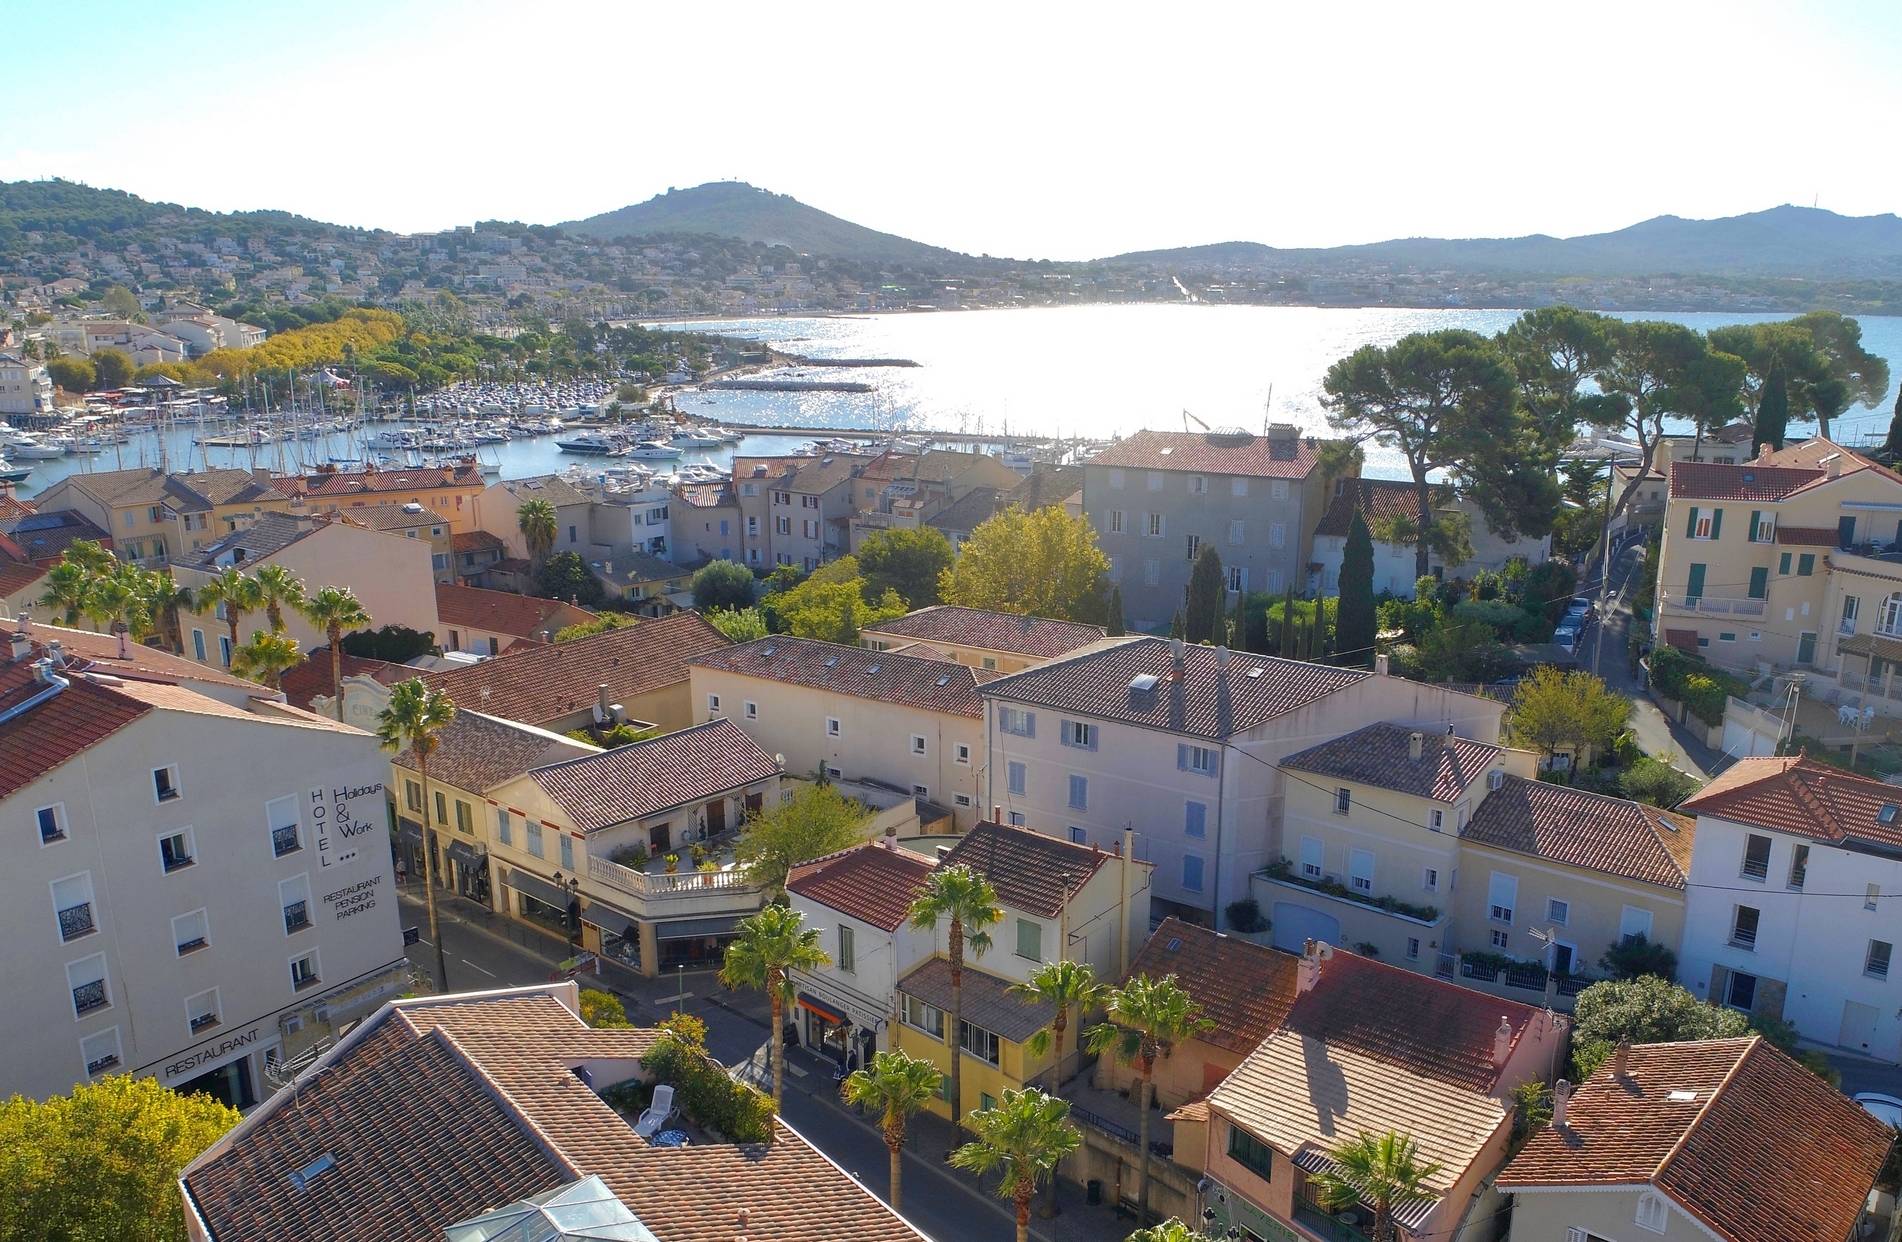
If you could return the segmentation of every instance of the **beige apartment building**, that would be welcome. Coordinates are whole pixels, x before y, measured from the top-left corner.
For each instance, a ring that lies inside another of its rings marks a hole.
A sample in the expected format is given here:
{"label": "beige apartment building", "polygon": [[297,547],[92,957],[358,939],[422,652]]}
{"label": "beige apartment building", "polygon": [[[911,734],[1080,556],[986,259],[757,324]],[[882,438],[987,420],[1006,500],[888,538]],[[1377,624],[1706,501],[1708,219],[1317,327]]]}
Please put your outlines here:
{"label": "beige apartment building", "polygon": [[285,705],[256,687],[148,650],[115,653],[113,639],[36,626],[13,635],[0,667],[0,752],[16,758],[0,766],[0,816],[23,832],[9,862],[7,1000],[0,1027],[10,1052],[0,1091],[46,1097],[105,1074],[131,1073],[247,1108],[275,1090],[274,1069],[409,986],[384,818],[385,761],[374,736]]}
{"label": "beige apartment building", "polygon": [[71,475],[48,488],[35,502],[42,511],[69,510],[77,512],[110,534],[119,557],[149,567],[187,558],[190,554],[255,523],[265,513],[289,513],[291,498],[277,487],[268,473],[234,469],[168,473],[153,467]]}
{"label": "beige apartment building", "polygon": [[984,710],[978,687],[986,675],[961,664],[785,636],[772,636],[702,655],[691,663],[691,704],[696,722],[729,718],[768,751],[783,756],[787,772],[803,775],[823,770],[833,779],[874,782],[949,809],[960,831],[970,827],[982,817]]}

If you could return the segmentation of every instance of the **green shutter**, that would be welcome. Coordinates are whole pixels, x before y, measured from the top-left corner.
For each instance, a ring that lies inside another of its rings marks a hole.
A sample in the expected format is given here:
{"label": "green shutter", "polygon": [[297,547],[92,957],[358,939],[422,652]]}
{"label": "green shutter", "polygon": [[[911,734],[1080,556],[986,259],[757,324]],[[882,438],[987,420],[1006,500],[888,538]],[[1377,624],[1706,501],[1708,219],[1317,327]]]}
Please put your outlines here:
{"label": "green shutter", "polygon": [[1778,566],[1778,571],[1779,576],[1785,576],[1789,575],[1791,569],[1792,553],[1785,552],[1780,555]]}
{"label": "green shutter", "polygon": [[1696,506],[1690,507],[1688,525],[1686,531],[1686,538],[1694,537],[1696,528],[1699,510]]}
{"label": "green shutter", "polygon": [[1749,526],[1747,530],[1747,540],[1753,542],[1758,541],[1758,532],[1760,521],[1760,511],[1751,511]]}
{"label": "green shutter", "polygon": [[1798,576],[1809,576],[1813,573],[1815,559],[1814,554],[1802,554],[1798,561]]}
{"label": "green shutter", "polygon": [[1712,533],[1711,538],[1715,540],[1719,538],[1721,534],[1721,523],[1724,510],[1720,508],[1713,510],[1712,517]]}
{"label": "green shutter", "polygon": [[1767,582],[1768,568],[1759,566],[1751,569],[1748,592],[1748,597],[1752,599],[1765,599],[1767,595]]}
{"label": "green shutter", "polygon": [[1706,572],[1706,565],[1702,563],[1695,563],[1690,566],[1689,577],[1686,590],[1686,599],[1697,599],[1702,597]]}

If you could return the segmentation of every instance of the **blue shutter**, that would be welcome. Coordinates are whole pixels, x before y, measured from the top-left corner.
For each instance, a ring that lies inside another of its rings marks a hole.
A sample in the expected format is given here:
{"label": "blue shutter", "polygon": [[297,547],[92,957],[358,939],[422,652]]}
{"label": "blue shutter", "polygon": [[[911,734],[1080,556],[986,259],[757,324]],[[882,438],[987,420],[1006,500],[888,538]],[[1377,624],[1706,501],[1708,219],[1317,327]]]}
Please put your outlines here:
{"label": "blue shutter", "polygon": [[1188,758],[1189,748],[1186,744],[1178,743],[1177,750],[1177,762],[1178,770],[1185,771],[1188,769]]}
{"label": "blue shutter", "polygon": [[1758,533],[1761,511],[1751,511],[1749,526],[1747,532],[1747,540],[1753,542],[1758,541]]}

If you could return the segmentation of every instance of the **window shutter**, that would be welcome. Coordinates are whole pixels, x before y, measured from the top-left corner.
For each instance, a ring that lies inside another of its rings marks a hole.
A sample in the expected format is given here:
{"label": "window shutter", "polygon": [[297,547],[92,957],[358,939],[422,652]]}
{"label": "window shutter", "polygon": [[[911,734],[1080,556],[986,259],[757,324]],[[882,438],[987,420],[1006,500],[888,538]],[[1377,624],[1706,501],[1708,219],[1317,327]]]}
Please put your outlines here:
{"label": "window shutter", "polygon": [[1187,770],[1188,766],[1188,752],[1189,748],[1186,744],[1178,743],[1177,750],[1177,762],[1178,770]]}
{"label": "window shutter", "polygon": [[1024,736],[1034,739],[1036,731],[1036,717],[1035,713],[1025,711],[1024,716],[1025,731]]}
{"label": "window shutter", "polygon": [[1693,563],[1690,567],[1685,597],[1694,599],[1702,596],[1706,571],[1706,566],[1701,563]]}
{"label": "window shutter", "polygon": [[1767,595],[1767,567],[1760,567],[1751,568],[1748,592],[1750,599],[1764,599]]}
{"label": "window shutter", "polygon": [[1721,507],[1713,510],[1712,515],[1712,533],[1711,538],[1714,540],[1719,538],[1721,534],[1721,523],[1724,511]]}
{"label": "window shutter", "polygon": [[1588,1236],[1585,1230],[1580,1227],[1568,1227],[1566,1238],[1566,1242],[1588,1242]]}
{"label": "window shutter", "polygon": [[1758,541],[1761,511],[1751,511],[1749,526],[1747,532],[1747,541]]}
{"label": "window shutter", "polygon": [[1695,533],[1699,514],[1699,509],[1694,506],[1690,508],[1689,516],[1689,520],[1686,531],[1686,538],[1695,537]]}

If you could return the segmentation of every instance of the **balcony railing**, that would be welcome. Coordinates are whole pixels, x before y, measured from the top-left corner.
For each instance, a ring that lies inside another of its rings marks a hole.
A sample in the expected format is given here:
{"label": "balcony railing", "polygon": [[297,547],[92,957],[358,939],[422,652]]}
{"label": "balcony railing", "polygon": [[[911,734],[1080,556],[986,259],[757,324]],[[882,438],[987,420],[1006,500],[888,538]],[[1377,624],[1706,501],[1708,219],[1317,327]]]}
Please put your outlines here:
{"label": "balcony railing", "polygon": [[297,826],[292,825],[284,827],[274,828],[272,832],[272,841],[274,856],[281,857],[301,848]]}
{"label": "balcony railing", "polygon": [[1730,944],[1734,947],[1753,951],[1757,936],[1756,928],[1734,927],[1730,939]]}
{"label": "balcony railing", "polygon": [[710,890],[755,891],[759,888],[738,869],[703,872],[695,871],[669,875],[655,875],[629,868],[602,857],[590,855],[588,859],[588,878],[630,895],[650,899],[684,898],[702,894]]}
{"label": "balcony railing", "polygon": [[[1460,959],[1459,970],[1462,977],[1533,992],[1544,992],[1548,973],[1542,964],[1535,962],[1517,962],[1502,966],[1486,960]],[[1555,993],[1569,999],[1599,980],[1585,976],[1570,974],[1556,975]]]}
{"label": "balcony railing", "polygon": [[87,1072],[89,1076],[95,1076],[120,1064],[121,1059],[118,1053],[111,1053],[87,1062]]}
{"label": "balcony railing", "polygon": [[1708,615],[1755,617],[1764,616],[1768,603],[1763,599],[1705,596],[1679,597],[1667,600],[1665,606],[1668,610]]}
{"label": "balcony railing", "polygon": [[312,926],[307,902],[300,900],[284,907],[283,913],[287,935]]}
{"label": "balcony railing", "polygon": [[190,1020],[190,1030],[195,1034],[219,1023],[219,1016],[214,1012],[208,1012],[194,1016]]}
{"label": "balcony railing", "polygon": [[104,979],[75,987],[72,991],[76,1012],[81,1015],[104,1007],[109,1003]]}
{"label": "balcony railing", "polygon": [[1766,879],[1768,871],[1768,860],[1758,860],[1746,858],[1743,862],[1740,869],[1740,875],[1744,878],[1761,881]]}
{"label": "balcony railing", "polygon": [[90,902],[85,902],[57,911],[63,941],[70,941],[90,933],[96,929]]}

